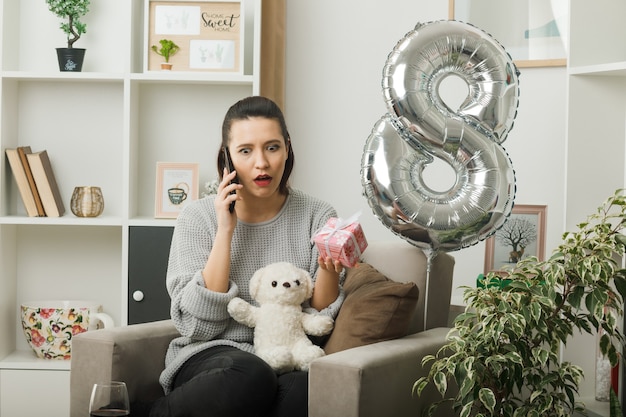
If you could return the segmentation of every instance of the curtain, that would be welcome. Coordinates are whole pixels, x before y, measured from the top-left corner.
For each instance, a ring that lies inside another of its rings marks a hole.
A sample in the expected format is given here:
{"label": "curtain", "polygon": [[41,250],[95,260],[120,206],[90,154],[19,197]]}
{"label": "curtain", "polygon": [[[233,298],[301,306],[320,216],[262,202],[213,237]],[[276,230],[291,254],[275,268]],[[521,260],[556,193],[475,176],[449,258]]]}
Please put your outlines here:
{"label": "curtain", "polygon": [[260,94],[274,100],[280,107],[284,109],[285,47],[286,27],[285,23],[286,17],[286,0],[262,0],[261,44],[261,63],[260,86]]}

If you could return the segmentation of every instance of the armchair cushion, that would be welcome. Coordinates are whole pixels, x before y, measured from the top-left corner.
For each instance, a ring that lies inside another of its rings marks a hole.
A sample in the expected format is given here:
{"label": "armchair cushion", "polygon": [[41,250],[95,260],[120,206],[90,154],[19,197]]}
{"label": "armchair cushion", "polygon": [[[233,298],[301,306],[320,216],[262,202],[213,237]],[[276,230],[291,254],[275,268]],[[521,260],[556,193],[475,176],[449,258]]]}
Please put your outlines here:
{"label": "armchair cushion", "polygon": [[344,288],[346,297],[335,322],[335,326],[324,348],[325,352],[329,354],[351,348],[402,337],[407,334],[418,301],[419,291],[415,283],[411,282],[402,283],[391,280],[367,263],[362,263],[355,267],[348,270]]}

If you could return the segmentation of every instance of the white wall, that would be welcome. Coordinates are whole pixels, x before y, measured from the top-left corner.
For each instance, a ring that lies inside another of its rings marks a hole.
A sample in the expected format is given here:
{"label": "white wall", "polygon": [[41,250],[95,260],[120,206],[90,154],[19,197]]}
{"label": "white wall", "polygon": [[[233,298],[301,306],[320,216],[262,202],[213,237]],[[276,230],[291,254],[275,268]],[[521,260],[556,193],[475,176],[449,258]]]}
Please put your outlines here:
{"label": "white wall", "polygon": [[[360,167],[363,146],[374,124],[386,111],[381,92],[382,71],[387,55],[399,40],[419,22],[447,19],[448,0],[314,0],[288,0],[287,5],[286,96],[285,111],[296,154],[296,167],[293,179],[293,185],[334,204],[340,216],[346,217],[362,209],[361,223],[368,238],[372,240],[400,239],[386,229],[374,215],[362,194]],[[516,204],[544,204],[548,206],[546,247],[548,254],[559,243],[563,228],[566,121],[566,74],[564,68],[521,69],[520,84],[520,104],[514,128],[504,144],[516,170],[517,188]],[[464,285],[473,286],[477,275],[484,270],[484,241],[472,247],[450,253],[456,258],[453,302],[460,303],[463,291],[457,287]]]}

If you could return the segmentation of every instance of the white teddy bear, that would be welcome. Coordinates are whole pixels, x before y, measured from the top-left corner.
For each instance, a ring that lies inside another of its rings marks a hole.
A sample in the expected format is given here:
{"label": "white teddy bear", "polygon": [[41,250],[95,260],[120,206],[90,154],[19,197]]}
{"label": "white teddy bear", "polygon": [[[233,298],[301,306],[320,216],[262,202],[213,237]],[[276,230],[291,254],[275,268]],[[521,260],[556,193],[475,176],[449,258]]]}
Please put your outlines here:
{"label": "white teddy bear", "polygon": [[311,361],[324,355],[324,351],[309,340],[306,334],[318,336],[329,334],[333,327],[333,320],[327,316],[310,314],[303,312],[301,304],[312,296],[313,284],[309,273],[287,262],[277,262],[255,271],[249,283],[250,296],[259,303],[258,308],[237,297],[231,300],[228,305],[228,312],[238,322],[254,328],[254,345],[256,355],[262,358],[278,373],[294,370],[307,370]]}

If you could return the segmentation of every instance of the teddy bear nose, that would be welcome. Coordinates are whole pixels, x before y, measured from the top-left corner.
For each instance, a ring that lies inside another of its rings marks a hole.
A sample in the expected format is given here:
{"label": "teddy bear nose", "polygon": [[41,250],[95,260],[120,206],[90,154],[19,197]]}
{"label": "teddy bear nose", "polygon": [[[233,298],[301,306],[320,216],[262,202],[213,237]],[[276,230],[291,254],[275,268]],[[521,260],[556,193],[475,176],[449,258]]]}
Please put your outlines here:
{"label": "teddy bear nose", "polygon": [[284,282],[282,285],[284,286],[282,287],[289,288],[291,287],[291,284],[288,282]]}

